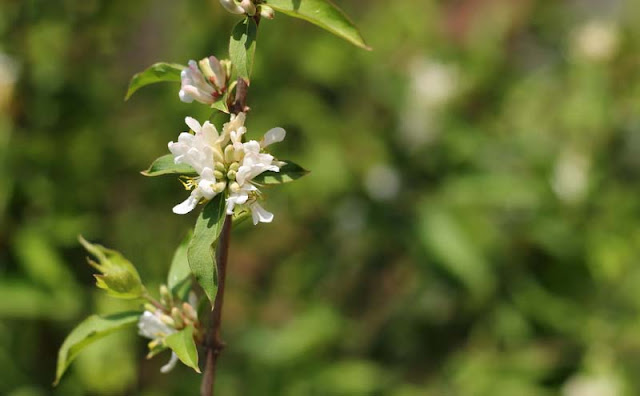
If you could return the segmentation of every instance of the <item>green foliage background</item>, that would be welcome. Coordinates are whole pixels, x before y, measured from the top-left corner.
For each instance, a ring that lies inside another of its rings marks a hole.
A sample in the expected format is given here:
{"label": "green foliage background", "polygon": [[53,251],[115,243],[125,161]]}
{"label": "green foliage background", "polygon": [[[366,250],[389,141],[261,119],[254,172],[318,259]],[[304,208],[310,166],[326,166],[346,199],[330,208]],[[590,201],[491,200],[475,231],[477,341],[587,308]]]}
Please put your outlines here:
{"label": "green foliage background", "polygon": [[[218,390],[220,395],[520,395],[640,395],[640,34],[640,4],[634,1],[436,0],[344,0],[338,2],[357,22],[374,52],[361,51],[311,25],[281,15],[260,25],[248,123],[250,136],[257,137],[273,126],[283,126],[289,134],[273,151],[313,171],[297,183],[269,190],[265,206],[276,214],[274,223],[257,227],[246,224],[234,231],[224,314],[224,335],[228,345],[220,364]],[[184,366],[165,376],[158,372],[168,355],[146,362],[144,341],[132,331],[110,336],[81,354],[59,386],[52,390],[56,351],[71,328],[92,312],[109,313],[130,307],[97,291],[76,235],[119,249],[133,262],[148,285],[164,281],[173,252],[197,216],[175,216],[170,209],[186,195],[173,177],[146,179],[139,175],[184,128],[184,116],[207,117],[204,106],[179,103],[176,84],[147,87],[125,104],[122,99],[130,76],[157,61],[179,62],[224,54],[235,17],[224,12],[217,1],[121,0],[8,0],[0,3],[0,51],[17,63],[17,81],[9,78],[6,56],[0,61],[0,193],[0,394],[15,396],[48,395],[196,395],[200,377]],[[606,37],[585,35],[585,25],[598,18],[607,20],[618,42],[603,59],[588,58],[579,46],[600,45]]]}

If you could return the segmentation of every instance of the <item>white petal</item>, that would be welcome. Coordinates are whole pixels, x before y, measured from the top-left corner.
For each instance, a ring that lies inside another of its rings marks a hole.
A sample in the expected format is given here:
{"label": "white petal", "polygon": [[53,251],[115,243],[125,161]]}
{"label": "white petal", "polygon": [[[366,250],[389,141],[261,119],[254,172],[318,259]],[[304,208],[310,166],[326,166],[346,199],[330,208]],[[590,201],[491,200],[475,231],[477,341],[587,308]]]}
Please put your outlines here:
{"label": "white petal", "polygon": [[161,367],[160,371],[164,374],[170,372],[176,365],[178,361],[178,357],[173,351],[170,359],[168,363]]}
{"label": "white petal", "polygon": [[283,141],[286,135],[286,131],[281,127],[277,127],[270,130],[265,134],[261,144],[262,148],[269,146],[270,144],[277,143]]}
{"label": "white petal", "polygon": [[244,14],[245,10],[237,4],[236,4],[234,0],[220,0],[220,2],[226,10],[234,14]]}
{"label": "white petal", "polygon": [[200,123],[198,121],[191,117],[186,117],[185,120],[186,125],[190,127],[190,129],[197,133],[198,132],[200,131],[201,127]]}
{"label": "white petal", "polygon": [[179,204],[173,207],[172,211],[176,214],[184,214],[188,213],[194,209],[197,205],[201,197],[198,190],[196,188],[186,200]]}
{"label": "white petal", "polygon": [[252,213],[252,217],[254,225],[256,225],[260,222],[266,223],[270,223],[274,217],[273,213],[269,212],[263,208],[255,201],[250,207]]}
{"label": "white petal", "polygon": [[181,89],[179,92],[179,97],[182,102],[187,103],[192,103],[194,99],[193,97],[192,97],[187,93],[183,90]]}

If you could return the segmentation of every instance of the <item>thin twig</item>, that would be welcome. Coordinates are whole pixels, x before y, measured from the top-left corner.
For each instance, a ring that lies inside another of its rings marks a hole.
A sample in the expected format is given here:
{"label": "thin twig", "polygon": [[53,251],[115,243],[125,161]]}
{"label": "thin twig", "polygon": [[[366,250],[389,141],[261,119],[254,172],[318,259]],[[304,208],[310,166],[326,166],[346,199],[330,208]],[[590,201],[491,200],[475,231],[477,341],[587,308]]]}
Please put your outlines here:
{"label": "thin twig", "polygon": [[[205,340],[204,346],[206,347],[206,361],[200,391],[201,396],[213,396],[217,361],[219,356],[224,348],[225,344],[221,336],[221,323],[228,255],[232,222],[232,215],[226,215],[221,233],[217,244],[216,257],[218,288],[211,315],[211,319]],[[246,104],[248,88],[247,82],[243,78],[238,78],[236,88],[235,100],[233,105],[230,110],[235,114],[246,111]]]}
{"label": "thin twig", "polygon": [[217,245],[216,255],[218,286],[216,297],[214,301],[214,307],[211,313],[211,322],[205,339],[206,355],[206,364],[202,379],[200,392],[201,396],[213,396],[213,388],[215,380],[216,367],[217,359],[224,348],[225,344],[221,336],[221,321],[224,296],[226,273],[227,264],[232,222],[232,215],[226,215]]}

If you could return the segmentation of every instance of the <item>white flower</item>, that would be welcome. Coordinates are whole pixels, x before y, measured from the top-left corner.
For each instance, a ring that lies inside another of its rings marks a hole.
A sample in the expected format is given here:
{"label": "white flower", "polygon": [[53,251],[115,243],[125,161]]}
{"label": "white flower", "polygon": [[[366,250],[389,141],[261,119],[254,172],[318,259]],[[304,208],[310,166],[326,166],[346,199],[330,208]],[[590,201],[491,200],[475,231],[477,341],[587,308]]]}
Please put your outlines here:
{"label": "white flower", "polygon": [[[175,328],[168,326],[162,319],[163,313],[159,310],[152,313],[151,311],[145,310],[139,319],[138,324],[139,334],[144,337],[148,338],[155,341],[158,340],[160,341],[172,334],[178,332]],[[161,367],[160,371],[163,373],[167,373],[174,368],[178,360],[178,357],[173,351],[171,357],[168,363]]]}
{"label": "white flower", "polygon": [[224,133],[220,136],[214,125],[207,121],[202,125],[195,119],[188,117],[184,121],[196,134],[184,132],[179,135],[178,142],[169,142],[168,147],[174,157],[174,163],[179,164],[188,164],[200,175],[185,183],[185,187],[193,190],[187,199],[173,208],[175,214],[185,214],[193,210],[201,199],[210,200],[227,186],[225,182],[216,180],[214,172],[215,162],[223,160],[220,144],[227,140]]}
{"label": "white flower", "polygon": [[215,56],[201,59],[197,64],[193,59],[188,62],[188,67],[182,70],[181,75],[181,88],[179,92],[180,100],[186,103],[190,103],[194,100],[206,104],[212,104],[217,99],[223,95],[226,90],[227,80],[227,74],[225,68]]}
{"label": "white flower", "polygon": [[220,0],[220,2],[225,9],[231,13],[236,14],[244,14],[245,12],[244,8],[243,8],[233,0]]}
{"label": "white flower", "polygon": [[254,224],[272,221],[273,215],[256,203],[261,194],[252,179],[266,171],[279,172],[283,163],[277,160],[270,154],[264,152],[264,148],[285,138],[286,132],[281,128],[274,128],[268,131],[260,142],[252,140],[243,143],[243,138],[247,130],[244,124],[246,117],[243,112],[236,115],[231,115],[230,121],[224,124],[221,135],[209,121],[202,124],[189,116],[184,120],[194,133],[185,132],[180,134],[177,142],[170,142],[168,146],[176,164],[188,164],[198,173],[197,177],[185,178],[184,185],[191,193],[187,199],[173,208],[174,213],[185,214],[194,209],[201,200],[208,200],[228,189],[226,201],[226,214],[233,214],[236,206],[243,206],[251,211]]}
{"label": "white flower", "polygon": [[167,325],[161,318],[163,314],[159,311],[152,312],[145,310],[139,319],[138,324],[139,334],[144,337],[154,340],[163,338],[176,332],[177,330]]}

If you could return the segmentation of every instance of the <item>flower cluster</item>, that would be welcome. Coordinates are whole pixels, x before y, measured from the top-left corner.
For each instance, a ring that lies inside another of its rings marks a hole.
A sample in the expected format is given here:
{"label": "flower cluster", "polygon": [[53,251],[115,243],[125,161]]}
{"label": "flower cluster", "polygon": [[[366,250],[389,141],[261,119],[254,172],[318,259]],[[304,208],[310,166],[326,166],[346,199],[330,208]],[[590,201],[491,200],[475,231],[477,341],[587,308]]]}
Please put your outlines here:
{"label": "flower cluster", "polygon": [[[138,329],[140,335],[151,340],[148,345],[149,350],[148,359],[167,348],[165,344],[165,339],[169,336],[188,326],[193,326],[195,331],[194,337],[201,337],[201,326],[194,308],[193,307],[197,302],[194,294],[190,295],[190,302],[177,302],[169,293],[168,289],[164,285],[161,287],[162,303],[150,304],[145,304],[145,310],[138,320]],[[178,356],[173,352],[171,358],[168,363],[161,367],[161,372],[166,373],[172,370],[175,366],[178,360]]]}
{"label": "flower cluster", "polygon": [[185,121],[193,133],[184,132],[179,135],[177,142],[167,144],[176,164],[185,164],[191,166],[199,176],[195,177],[183,177],[183,183],[187,190],[192,190],[190,195],[185,201],[172,208],[175,214],[185,214],[193,210],[200,201],[210,200],[219,193],[226,193],[226,214],[233,214],[235,206],[247,207],[251,212],[254,224],[261,222],[272,222],[273,214],[262,208],[257,201],[261,194],[252,179],[266,171],[279,172],[282,163],[263,150],[271,144],[282,141],[287,133],[281,128],[274,128],[268,131],[260,142],[252,140],[243,143],[243,137],[246,132],[244,112],[237,115],[231,115],[230,121],[223,126],[221,134],[208,120],[202,125],[196,120],[188,116]]}
{"label": "flower cluster", "polygon": [[179,92],[180,100],[186,103],[190,103],[195,100],[201,103],[210,105],[223,96],[226,93],[229,76],[230,62],[226,60],[220,61],[215,56],[210,56],[199,61],[189,60],[188,67],[181,71],[181,88]]}

